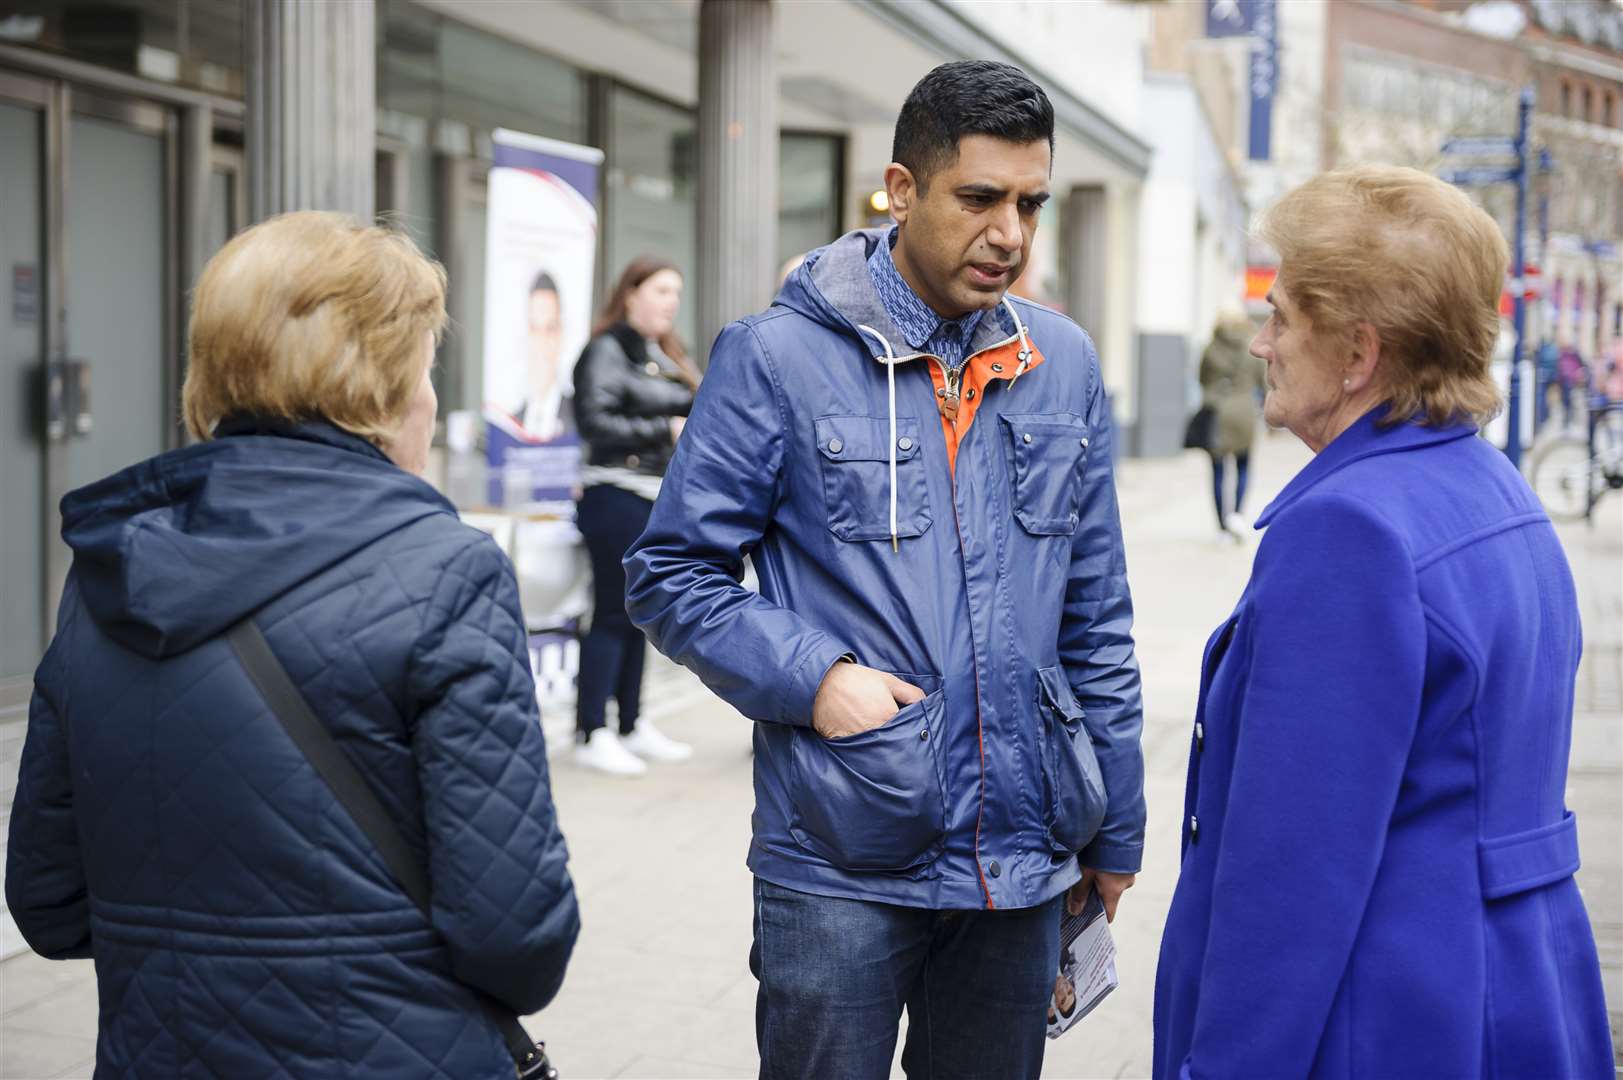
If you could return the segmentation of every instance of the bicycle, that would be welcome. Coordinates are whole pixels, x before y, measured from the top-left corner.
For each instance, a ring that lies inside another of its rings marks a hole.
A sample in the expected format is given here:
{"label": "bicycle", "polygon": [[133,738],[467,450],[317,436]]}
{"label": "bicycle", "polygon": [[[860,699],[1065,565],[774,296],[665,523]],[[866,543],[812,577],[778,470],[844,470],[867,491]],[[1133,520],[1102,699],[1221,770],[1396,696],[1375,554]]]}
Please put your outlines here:
{"label": "bicycle", "polygon": [[1623,401],[1611,401],[1597,393],[1589,402],[1586,436],[1565,430],[1535,448],[1529,456],[1527,473],[1530,484],[1552,519],[1570,521],[1591,519],[1596,504],[1607,491],[1623,489]]}

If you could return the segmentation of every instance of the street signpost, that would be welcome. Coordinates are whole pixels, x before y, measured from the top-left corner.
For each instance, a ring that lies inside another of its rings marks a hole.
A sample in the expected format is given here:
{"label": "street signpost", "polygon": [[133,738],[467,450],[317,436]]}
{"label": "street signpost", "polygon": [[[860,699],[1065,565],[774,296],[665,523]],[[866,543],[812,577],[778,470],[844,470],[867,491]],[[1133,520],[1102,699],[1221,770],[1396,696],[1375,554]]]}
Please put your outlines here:
{"label": "street signpost", "polygon": [[[1511,278],[1520,284],[1526,278],[1525,237],[1529,175],[1529,131],[1534,99],[1532,87],[1524,87],[1519,96],[1517,132],[1514,137],[1496,136],[1474,136],[1449,139],[1442,147],[1443,154],[1459,158],[1485,158],[1514,157],[1514,166],[1470,165],[1442,170],[1439,178],[1459,186],[1486,186],[1498,183],[1516,183],[1517,191]],[[1519,469],[1522,443],[1520,422],[1526,305],[1526,288],[1513,290],[1514,347],[1510,369],[1505,452],[1512,465]],[[1541,155],[1540,165],[1547,164],[1547,155]]]}

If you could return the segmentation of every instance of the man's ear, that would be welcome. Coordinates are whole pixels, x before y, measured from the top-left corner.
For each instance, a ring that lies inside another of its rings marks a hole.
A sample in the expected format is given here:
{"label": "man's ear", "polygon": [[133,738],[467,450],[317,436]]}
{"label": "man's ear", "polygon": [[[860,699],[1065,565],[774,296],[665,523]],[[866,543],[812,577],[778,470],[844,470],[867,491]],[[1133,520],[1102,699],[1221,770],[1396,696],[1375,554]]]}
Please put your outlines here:
{"label": "man's ear", "polygon": [[885,187],[889,200],[889,213],[898,224],[905,224],[908,215],[922,196],[921,189],[912,172],[906,166],[893,161],[886,168],[884,174]]}

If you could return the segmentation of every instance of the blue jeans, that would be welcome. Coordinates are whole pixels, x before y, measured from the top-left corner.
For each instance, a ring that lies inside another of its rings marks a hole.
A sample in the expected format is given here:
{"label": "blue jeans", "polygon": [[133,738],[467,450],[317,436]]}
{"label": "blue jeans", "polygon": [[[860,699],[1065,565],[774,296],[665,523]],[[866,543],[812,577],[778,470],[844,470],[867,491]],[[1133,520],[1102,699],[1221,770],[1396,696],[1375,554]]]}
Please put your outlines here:
{"label": "blue jeans", "polygon": [[909,1080],[1035,1080],[1040,1074],[1046,1035],[1046,1012],[1057,974],[1062,896],[1032,908],[1004,911],[937,911],[801,893],[756,878],[752,971],[759,980],[756,1020],[761,1080],[884,1080],[889,1076],[903,1008],[908,1014],[908,1032],[901,1063]]}

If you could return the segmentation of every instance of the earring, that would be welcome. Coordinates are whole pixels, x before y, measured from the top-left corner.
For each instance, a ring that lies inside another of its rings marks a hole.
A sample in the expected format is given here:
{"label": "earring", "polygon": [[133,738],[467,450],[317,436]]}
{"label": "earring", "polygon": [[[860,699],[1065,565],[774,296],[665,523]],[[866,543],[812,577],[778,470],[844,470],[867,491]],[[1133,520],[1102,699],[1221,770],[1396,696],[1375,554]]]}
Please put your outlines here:
{"label": "earring", "polygon": [[1343,384],[1344,388],[1350,388],[1350,379],[1344,379]]}

